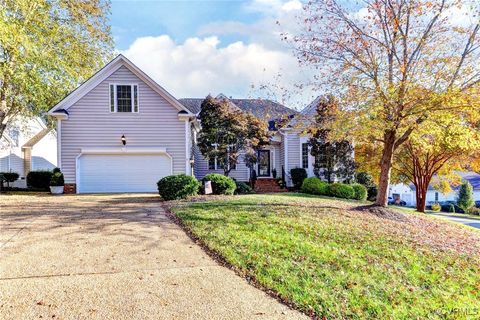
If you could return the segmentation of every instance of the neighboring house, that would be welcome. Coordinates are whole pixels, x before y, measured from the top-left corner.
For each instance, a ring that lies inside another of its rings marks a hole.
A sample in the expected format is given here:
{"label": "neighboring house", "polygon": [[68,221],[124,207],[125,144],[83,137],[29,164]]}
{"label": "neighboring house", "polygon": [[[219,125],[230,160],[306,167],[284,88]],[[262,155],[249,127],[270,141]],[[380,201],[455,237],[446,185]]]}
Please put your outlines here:
{"label": "neighboring house", "polygon": [[400,183],[396,184],[391,184],[389,188],[389,191],[388,195],[390,199],[388,200],[390,201],[396,200],[398,204],[398,200],[404,201],[406,206],[416,206],[416,202],[415,189],[411,186],[406,184]]}
{"label": "neighboring house", "polygon": [[[224,173],[214,159],[207,159],[201,155],[195,144],[200,125],[198,118],[203,98],[176,99],[131,62],[123,56],[119,55],[50,110],[48,114],[57,119],[58,147],[58,162],[64,174],[67,192],[89,193],[98,192],[153,192],[157,190],[156,182],[164,176],[183,173],[201,178],[211,172]],[[314,158],[308,153],[308,136],[301,134],[301,129],[292,123],[301,118],[299,113],[273,101],[258,99],[233,99],[220,94],[217,99],[227,99],[231,107],[250,112],[269,123],[272,136],[270,144],[259,151],[259,162],[256,168],[259,179],[272,177],[274,168],[279,178],[285,169],[287,185],[292,185],[289,173],[292,168],[304,167],[312,177]],[[240,156],[239,164],[230,172],[230,176],[240,181],[249,181],[250,172]],[[291,123],[278,129],[273,120],[283,117],[290,119]]]}
{"label": "neighboring house", "polygon": [[26,187],[26,177],[29,172],[33,170],[52,170],[57,165],[57,138],[55,130],[48,128],[40,118],[31,118],[21,117],[9,124],[0,140],[0,172],[15,172],[19,174],[20,178],[11,185],[15,187]]}
{"label": "neighboring house", "polygon": [[[415,187],[412,183],[408,185],[404,184],[392,184],[389,191],[389,196],[393,198],[400,196],[401,199],[405,201],[407,206],[416,206],[416,198]],[[447,201],[457,201],[459,188],[459,185],[452,186],[452,192],[445,194],[435,189],[431,184],[428,189],[426,197],[426,204],[430,205],[434,203],[439,203]],[[473,188],[474,197],[475,201],[480,201],[480,174],[469,171],[467,172],[455,172],[463,180],[469,181]],[[435,181],[436,177],[431,180]]]}

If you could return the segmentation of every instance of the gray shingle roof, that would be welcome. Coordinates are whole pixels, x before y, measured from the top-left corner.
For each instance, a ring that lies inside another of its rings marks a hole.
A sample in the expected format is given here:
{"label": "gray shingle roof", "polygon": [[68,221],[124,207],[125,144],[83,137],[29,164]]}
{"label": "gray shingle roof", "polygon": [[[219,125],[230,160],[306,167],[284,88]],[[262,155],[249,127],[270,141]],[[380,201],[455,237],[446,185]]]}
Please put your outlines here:
{"label": "gray shingle roof", "polygon": [[204,99],[205,98],[181,98],[183,99],[178,99],[178,101],[193,113],[196,114],[201,111],[201,104]]}
{"label": "gray shingle roof", "polygon": [[[262,99],[229,99],[235,106],[242,110],[246,112],[250,112],[257,117],[266,121],[279,118],[283,116],[288,115],[297,114],[298,112],[283,105],[279,103],[270,100]],[[198,113],[201,109],[201,104],[205,98],[184,98],[179,100],[180,104],[181,103],[193,113]]]}

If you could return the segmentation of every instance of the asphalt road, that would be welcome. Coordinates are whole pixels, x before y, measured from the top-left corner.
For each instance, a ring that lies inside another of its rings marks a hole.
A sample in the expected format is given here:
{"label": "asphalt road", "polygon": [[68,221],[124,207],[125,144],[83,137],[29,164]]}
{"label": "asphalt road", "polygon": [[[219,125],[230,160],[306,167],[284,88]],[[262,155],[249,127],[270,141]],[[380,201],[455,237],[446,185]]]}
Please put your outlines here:
{"label": "asphalt road", "polygon": [[480,220],[453,216],[446,214],[430,214],[444,219],[462,224],[478,229],[480,229]]}

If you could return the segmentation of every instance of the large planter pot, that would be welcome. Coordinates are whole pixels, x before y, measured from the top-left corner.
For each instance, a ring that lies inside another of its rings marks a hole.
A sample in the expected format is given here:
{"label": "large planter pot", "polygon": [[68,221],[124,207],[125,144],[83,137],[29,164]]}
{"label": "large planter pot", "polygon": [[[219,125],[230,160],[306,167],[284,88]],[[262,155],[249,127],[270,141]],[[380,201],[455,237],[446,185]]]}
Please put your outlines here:
{"label": "large planter pot", "polygon": [[50,186],[51,195],[52,194],[63,194],[64,190],[64,186]]}

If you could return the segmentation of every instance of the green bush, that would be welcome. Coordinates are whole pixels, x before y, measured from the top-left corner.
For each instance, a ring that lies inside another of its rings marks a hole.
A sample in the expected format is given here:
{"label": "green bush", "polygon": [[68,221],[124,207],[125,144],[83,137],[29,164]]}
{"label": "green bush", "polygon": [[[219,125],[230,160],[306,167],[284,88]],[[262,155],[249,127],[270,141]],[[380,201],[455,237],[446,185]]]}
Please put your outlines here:
{"label": "green bush", "polygon": [[368,193],[367,189],[364,185],[356,183],[357,184],[352,184],[351,186],[354,190],[355,194],[354,195],[354,199],[364,201],[367,199],[367,195]]}
{"label": "green bush", "polygon": [[459,190],[457,204],[464,212],[468,212],[470,208],[472,208],[475,204],[474,198],[473,195],[473,188],[471,184],[467,181],[464,181],[461,185]]}
{"label": "green bush", "polygon": [[360,172],[356,174],[356,180],[359,184],[363,185],[368,188],[370,187],[374,187],[375,185],[373,178],[369,173],[365,172]]}
{"label": "green bush", "polygon": [[441,205],[438,203],[433,203],[431,206],[432,211],[439,212],[441,211]]}
{"label": "green bush", "polygon": [[328,193],[328,183],[327,183],[316,177],[309,177],[304,180],[301,189],[301,191],[308,194],[323,195],[327,195]]}
{"label": "green bush", "polygon": [[213,173],[205,176],[202,180],[203,182],[207,181],[211,181],[213,194],[222,195],[233,195],[236,189],[236,185],[234,180],[228,177],[221,174],[217,174]]}
{"label": "green bush", "polygon": [[307,173],[305,169],[303,168],[294,168],[290,170],[290,173],[292,181],[294,188],[298,190],[299,189],[302,187],[303,182],[307,177]]}
{"label": "green bush", "polygon": [[235,181],[236,187],[235,194],[247,194],[252,193],[252,189],[247,183],[239,181]]}
{"label": "green bush", "polygon": [[350,185],[342,183],[334,183],[329,185],[329,195],[334,197],[341,198],[350,199],[354,199],[355,195],[355,191],[353,187]]}
{"label": "green bush", "polygon": [[0,172],[0,181],[3,181],[7,182],[8,188],[10,185],[10,183],[14,182],[19,178],[19,174],[15,172]]}
{"label": "green bush", "polygon": [[64,186],[64,176],[60,169],[56,168],[55,168],[52,175],[50,182],[50,186]]}
{"label": "green bush", "polygon": [[52,171],[48,171],[42,170],[44,171],[30,171],[27,176],[27,186],[30,188],[46,190],[49,190],[50,183],[53,173]]}
{"label": "green bush", "polygon": [[165,200],[171,200],[184,199],[190,196],[197,195],[200,185],[200,183],[194,177],[185,175],[184,173],[179,175],[173,175],[162,178],[157,184],[159,193],[161,197]]}

